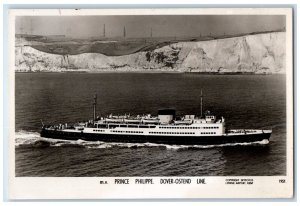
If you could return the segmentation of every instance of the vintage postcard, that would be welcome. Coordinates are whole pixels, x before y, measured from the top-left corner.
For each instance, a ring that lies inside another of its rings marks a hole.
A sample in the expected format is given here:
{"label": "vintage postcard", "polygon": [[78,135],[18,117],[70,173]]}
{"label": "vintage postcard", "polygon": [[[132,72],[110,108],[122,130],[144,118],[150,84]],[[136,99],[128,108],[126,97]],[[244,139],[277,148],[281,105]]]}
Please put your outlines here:
{"label": "vintage postcard", "polygon": [[293,198],[293,192],[293,42],[292,8],[207,8],[203,9],[118,9],[68,10],[60,9],[38,10],[22,9],[9,11],[9,105],[10,129],[8,142],[9,154],[9,196],[10,200],[35,199],[108,199],[203,198]]}

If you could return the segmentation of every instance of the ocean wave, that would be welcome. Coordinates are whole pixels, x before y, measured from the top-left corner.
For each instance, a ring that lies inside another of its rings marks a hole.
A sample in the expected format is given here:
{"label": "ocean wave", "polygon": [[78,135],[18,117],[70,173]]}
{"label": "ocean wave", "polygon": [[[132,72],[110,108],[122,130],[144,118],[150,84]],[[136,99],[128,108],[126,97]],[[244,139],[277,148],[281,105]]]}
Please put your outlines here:
{"label": "ocean wave", "polygon": [[53,139],[40,137],[40,134],[37,132],[33,132],[21,130],[15,133],[15,146],[18,147],[83,147],[89,149],[102,149],[114,147],[136,148],[147,147],[153,147],[162,148],[170,150],[198,149],[207,149],[219,147],[241,146],[258,145],[265,145],[269,144],[269,140],[265,139],[265,140],[255,142],[247,143],[229,143],[217,145],[170,145],[166,144],[146,143],[119,143],[111,142],[111,143],[99,141],[85,141],[80,139],[78,140],[67,140]]}

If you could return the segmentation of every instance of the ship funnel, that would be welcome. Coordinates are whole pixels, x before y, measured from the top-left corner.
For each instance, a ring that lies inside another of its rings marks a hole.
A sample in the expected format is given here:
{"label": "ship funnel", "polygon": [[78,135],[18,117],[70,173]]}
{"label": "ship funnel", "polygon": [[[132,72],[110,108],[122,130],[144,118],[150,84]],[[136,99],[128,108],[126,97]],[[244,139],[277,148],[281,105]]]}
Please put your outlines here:
{"label": "ship funnel", "polygon": [[158,111],[158,117],[161,124],[169,124],[175,119],[176,115],[176,111],[173,109],[162,109]]}

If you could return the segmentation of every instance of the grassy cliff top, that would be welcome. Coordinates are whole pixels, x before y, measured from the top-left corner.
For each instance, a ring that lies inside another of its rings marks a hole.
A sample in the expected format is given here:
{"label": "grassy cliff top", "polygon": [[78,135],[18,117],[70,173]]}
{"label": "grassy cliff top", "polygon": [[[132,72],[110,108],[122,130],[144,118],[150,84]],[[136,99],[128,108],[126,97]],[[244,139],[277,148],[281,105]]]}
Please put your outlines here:
{"label": "grassy cliff top", "polygon": [[193,37],[195,38],[187,37],[178,38],[172,37],[163,37],[141,38],[124,38],[120,37],[108,38],[98,37],[100,38],[72,38],[61,35],[48,36],[34,35],[28,35],[16,34],[16,46],[30,46],[40,51],[53,54],[68,55],[74,55],[84,53],[99,53],[108,56],[118,56],[127,55],[142,51],[151,51],[158,48],[175,43],[182,42],[205,41],[217,39],[221,39],[266,33],[277,32],[284,32],[281,30],[279,31],[271,31],[259,32],[236,35],[225,35],[213,36]]}

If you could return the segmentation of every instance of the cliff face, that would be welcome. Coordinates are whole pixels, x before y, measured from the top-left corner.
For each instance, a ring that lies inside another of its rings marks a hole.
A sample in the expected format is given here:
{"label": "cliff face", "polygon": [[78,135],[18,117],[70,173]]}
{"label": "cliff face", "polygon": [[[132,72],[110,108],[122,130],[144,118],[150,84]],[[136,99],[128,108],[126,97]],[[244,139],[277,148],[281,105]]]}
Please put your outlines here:
{"label": "cliff face", "polygon": [[87,71],[91,72],[110,71],[157,71],[200,72],[223,73],[229,72],[254,73],[285,73],[285,32],[275,32],[273,33],[260,34],[224,39],[195,42],[182,42],[168,45],[161,48],[146,52],[140,52],[128,55],[120,56],[107,56],[97,53],[86,53],[75,55],[59,55],[42,52],[35,49],[29,46],[15,47],[15,63],[17,71]]}

